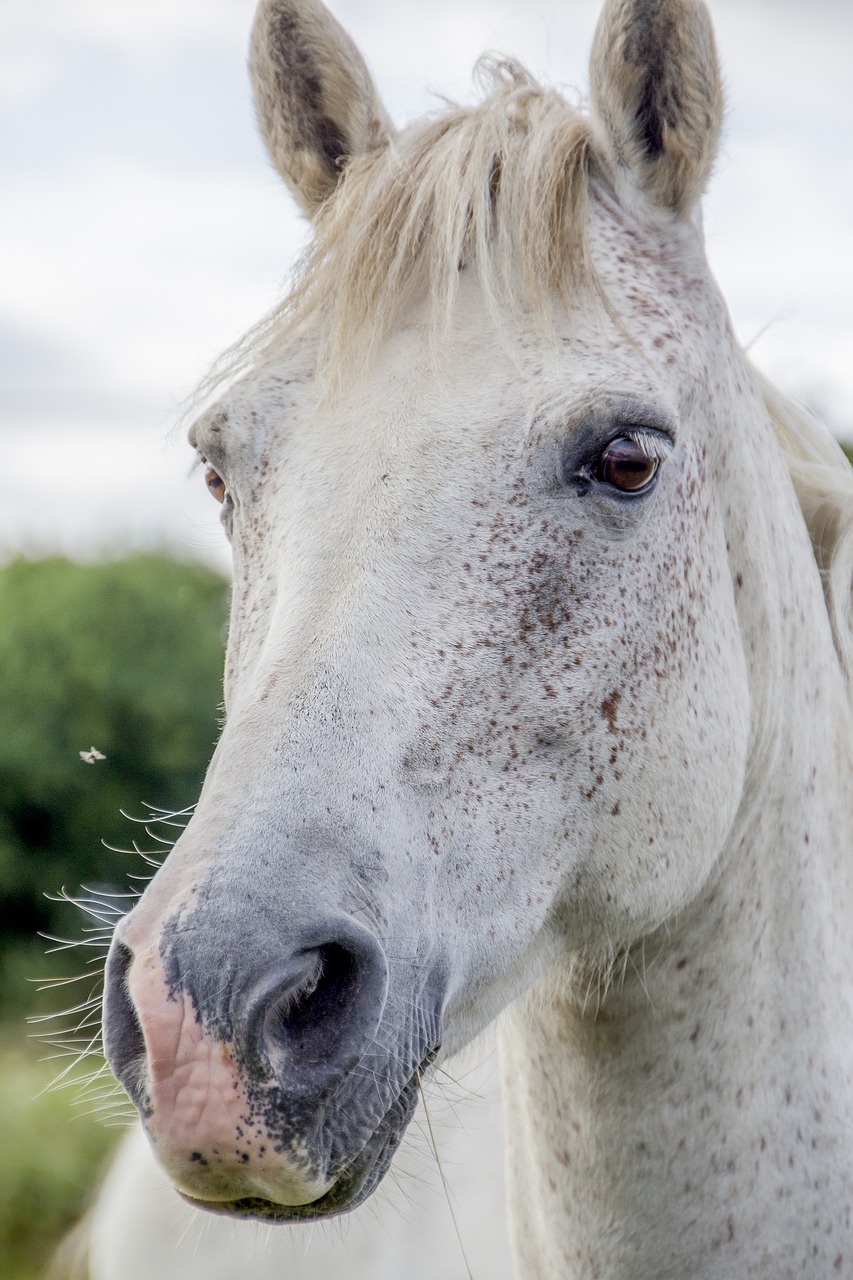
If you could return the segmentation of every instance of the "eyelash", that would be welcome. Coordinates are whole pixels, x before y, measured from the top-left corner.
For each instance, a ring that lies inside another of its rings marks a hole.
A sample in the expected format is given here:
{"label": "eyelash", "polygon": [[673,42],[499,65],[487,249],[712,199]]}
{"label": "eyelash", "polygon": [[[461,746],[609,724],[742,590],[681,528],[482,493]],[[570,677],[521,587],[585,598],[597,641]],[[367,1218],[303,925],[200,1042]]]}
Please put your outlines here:
{"label": "eyelash", "polygon": [[209,492],[221,505],[223,509],[223,516],[227,516],[233,508],[233,501],[226,480],[222,475],[208,460],[203,454],[199,453],[198,458],[198,464],[203,470],[204,479]]}
{"label": "eyelash", "polygon": [[[583,495],[595,484],[628,500],[645,496],[655,487],[661,464],[669,457],[673,446],[672,441],[661,432],[626,427],[613,436],[598,453],[593,462],[584,464],[572,477]],[[621,459],[616,446],[632,446],[641,456],[623,449]],[[647,476],[643,463],[649,464],[651,471]],[[635,478],[641,481],[635,485],[630,482]],[[622,475],[617,474],[621,466]]]}

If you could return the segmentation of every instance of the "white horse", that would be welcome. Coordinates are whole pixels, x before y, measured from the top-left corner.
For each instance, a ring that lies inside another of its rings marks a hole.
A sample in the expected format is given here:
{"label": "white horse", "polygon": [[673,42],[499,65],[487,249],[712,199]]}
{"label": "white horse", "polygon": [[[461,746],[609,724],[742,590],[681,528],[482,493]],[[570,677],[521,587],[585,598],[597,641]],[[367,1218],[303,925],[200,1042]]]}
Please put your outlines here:
{"label": "white horse", "polygon": [[193,820],[114,939],[107,971],[105,1043],[112,1066],[138,1107],[158,1162],[190,1204],[264,1222],[303,1222],[339,1214],[365,1201],[386,1172],[433,1064],[473,1039],[500,1013],[515,1263],[519,1277],[690,1279],[853,1275],[853,911],[850,854],[853,481],[828,435],[759,378],[738,346],[705,260],[697,205],[715,159],[723,108],[713,35],[702,0],[606,0],[593,46],[588,113],[541,88],[513,63],[484,67],[484,100],[395,133],[357,50],[318,0],[261,0],[251,62],[260,125],[272,159],[316,228],[293,294],[225,363],[230,386],[191,431],[234,549],[234,593],[226,670],[226,722]]}

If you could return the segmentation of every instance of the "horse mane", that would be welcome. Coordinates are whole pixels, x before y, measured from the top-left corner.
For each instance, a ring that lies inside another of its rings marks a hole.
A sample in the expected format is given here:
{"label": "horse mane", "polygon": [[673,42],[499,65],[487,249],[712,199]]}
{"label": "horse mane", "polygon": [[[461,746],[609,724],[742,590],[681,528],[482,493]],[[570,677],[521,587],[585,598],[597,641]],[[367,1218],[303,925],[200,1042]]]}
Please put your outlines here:
{"label": "horse mane", "polygon": [[313,330],[319,335],[318,379],[330,398],[369,367],[378,347],[408,307],[426,296],[436,338],[449,326],[461,269],[476,259],[478,276],[498,332],[508,328],[508,319],[524,311],[549,330],[554,291],[567,299],[580,282],[597,287],[585,237],[593,150],[590,119],[558,93],[540,86],[517,62],[487,56],[478,62],[474,77],[484,92],[480,103],[463,107],[443,100],[440,114],[421,120],[376,149],[347,163],[335,192],[317,214],[312,239],[295,267],[292,289],[281,303],[222,357],[198,392],[205,399],[246,370],[274,358],[283,341]]}
{"label": "horse mane", "polygon": [[[475,78],[484,92],[480,102],[468,107],[444,101],[441,114],[424,119],[346,166],[337,188],[316,217],[314,235],[297,264],[292,288],[284,300],[220,358],[191,401],[208,401],[241,374],[275,359],[284,341],[312,331],[319,335],[318,379],[329,398],[368,368],[379,346],[406,308],[423,297],[429,298],[431,324],[437,337],[449,327],[461,269],[473,259],[497,333],[505,332],[509,320],[524,312],[549,333],[554,292],[567,301],[581,282],[609,306],[591,262],[586,233],[591,184],[597,172],[590,118],[555,90],[545,89],[515,60],[485,57],[476,65]],[[853,674],[853,473],[840,447],[817,419],[750,366],[775,430],[808,529],[823,584],[837,651],[851,685]]]}
{"label": "horse mane", "polygon": [[787,396],[756,368],[750,364],[751,373],[757,384],[775,431],[804,519],[820,574],[836,647],[849,687],[853,685],[853,471],[842,449],[822,422],[803,405]]}

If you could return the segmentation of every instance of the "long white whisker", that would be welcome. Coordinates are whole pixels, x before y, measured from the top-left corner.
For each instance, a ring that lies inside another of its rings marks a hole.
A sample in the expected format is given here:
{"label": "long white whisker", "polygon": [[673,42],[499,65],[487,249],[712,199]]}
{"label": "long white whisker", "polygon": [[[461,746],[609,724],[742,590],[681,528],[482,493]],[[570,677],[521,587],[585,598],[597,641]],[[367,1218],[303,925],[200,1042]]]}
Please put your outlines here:
{"label": "long white whisker", "polygon": [[474,1280],[454,1208],[449,1186],[444,1171],[433,1129],[421,1076],[420,1070],[417,1070],[416,1075],[427,1124],[430,1141],[456,1235],[469,1280]]}

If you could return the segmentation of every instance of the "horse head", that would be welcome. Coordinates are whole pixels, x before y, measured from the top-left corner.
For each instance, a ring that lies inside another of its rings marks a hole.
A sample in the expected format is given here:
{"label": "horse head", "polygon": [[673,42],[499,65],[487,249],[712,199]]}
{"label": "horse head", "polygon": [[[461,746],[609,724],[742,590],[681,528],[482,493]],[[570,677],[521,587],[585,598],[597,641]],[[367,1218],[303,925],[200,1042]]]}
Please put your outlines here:
{"label": "horse head", "polygon": [[108,963],[104,1037],[111,1065],[139,1108],[158,1158],[185,1196],[214,1209],[281,1221],[335,1214],[364,1200],[386,1171],[431,1063],[468,1043],[520,994],[554,973],[576,994],[690,909],[712,877],[779,709],[757,693],[756,670],[785,660],[770,642],[782,610],[766,561],[798,519],[812,605],[823,607],[819,577],[766,410],[705,264],[698,205],[716,154],[723,109],[710,19],[701,0],[607,0],[593,45],[588,113],[541,88],[512,62],[486,65],[484,99],[395,133],[358,51],[318,0],[262,0],[253,35],[252,70],[259,123],[273,162],[314,224],[315,237],[290,298],[232,358],[230,387],[195,423],[191,435],[234,549],[234,587],[226,666],[224,725],[194,817],[135,908],[119,925]]}

